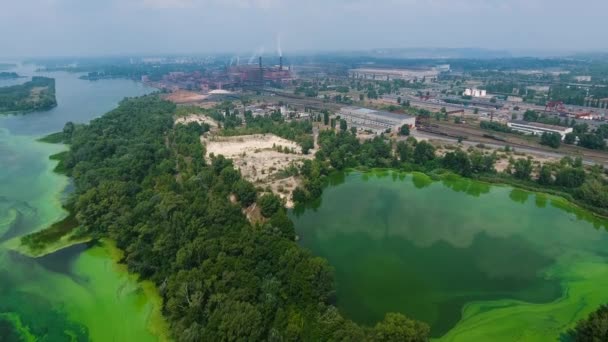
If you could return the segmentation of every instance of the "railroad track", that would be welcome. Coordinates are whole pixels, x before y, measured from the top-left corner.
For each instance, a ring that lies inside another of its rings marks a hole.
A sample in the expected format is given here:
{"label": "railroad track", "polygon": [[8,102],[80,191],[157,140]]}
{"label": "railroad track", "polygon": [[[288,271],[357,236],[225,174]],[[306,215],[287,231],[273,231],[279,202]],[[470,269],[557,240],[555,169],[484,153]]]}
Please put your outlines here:
{"label": "railroad track", "polygon": [[[554,157],[562,157],[567,156],[576,157],[580,156],[585,160],[587,164],[593,164],[597,163],[608,166],[608,153],[591,150],[584,150],[563,144],[559,150],[547,149],[529,144],[514,141],[508,137],[504,137],[504,140],[496,139],[496,135],[488,132],[464,127],[456,127],[440,125],[436,128],[429,130],[423,128],[418,130],[425,133],[446,137],[455,138],[462,137],[465,141],[491,144],[501,146],[509,146],[521,150],[536,154]],[[494,135],[494,138],[489,137],[489,135]]]}

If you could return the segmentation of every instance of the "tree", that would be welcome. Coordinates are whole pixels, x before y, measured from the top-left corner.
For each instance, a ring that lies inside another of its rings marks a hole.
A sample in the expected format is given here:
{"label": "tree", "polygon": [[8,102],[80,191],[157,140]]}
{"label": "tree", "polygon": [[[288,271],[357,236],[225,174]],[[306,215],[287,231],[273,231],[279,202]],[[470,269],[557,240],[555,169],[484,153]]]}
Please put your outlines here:
{"label": "tree", "polygon": [[396,313],[387,313],[383,321],[377,323],[373,330],[373,339],[378,341],[397,342],[424,342],[428,341],[430,330],[429,326],[427,324],[412,320],[402,314]]}
{"label": "tree", "polygon": [[397,103],[400,104],[401,104],[402,100],[401,97],[398,97],[397,99]]}
{"label": "tree", "polygon": [[561,143],[561,135],[558,133],[553,133],[545,132],[541,135],[540,142],[541,145],[545,145],[551,147],[555,149],[559,148],[559,147]]}
{"label": "tree", "polygon": [[547,165],[543,165],[539,171],[539,175],[537,181],[540,185],[545,185],[543,186],[551,185],[553,181],[552,176],[551,168]]}
{"label": "tree", "polygon": [[399,157],[400,161],[405,162],[411,161],[413,157],[414,150],[412,146],[404,141],[401,141],[397,143],[397,153]]}
{"label": "tree", "polygon": [[323,111],[323,122],[326,127],[329,123],[329,112],[327,111]]}
{"label": "tree", "polygon": [[309,154],[309,151],[314,148],[314,142],[313,137],[309,136],[304,137],[306,138],[301,139],[300,143],[302,151],[302,153],[306,155]]}
{"label": "tree", "polygon": [[434,146],[429,143],[425,141],[420,141],[416,146],[414,150],[414,161],[418,164],[423,165],[432,160],[435,159],[435,150]]}
{"label": "tree", "polygon": [[603,305],[594,312],[593,312],[585,319],[578,322],[575,328],[569,331],[569,334],[573,341],[579,342],[604,341],[608,341],[608,305]]}
{"label": "tree", "polygon": [[271,217],[274,214],[282,207],[282,203],[281,199],[277,196],[273,194],[265,194],[258,199],[258,203],[260,207],[262,215],[267,218]]}
{"label": "tree", "polygon": [[399,134],[403,136],[409,136],[410,134],[410,128],[408,124],[401,126],[399,130]]}
{"label": "tree", "polygon": [[235,183],[233,187],[233,191],[243,207],[248,207],[256,201],[257,193],[255,187],[249,182],[245,180],[241,179]]}
{"label": "tree", "polygon": [[599,136],[595,134],[590,133],[586,133],[579,136],[579,146],[585,147],[586,148],[600,150],[605,149],[606,145],[605,141]]}
{"label": "tree", "polygon": [[301,188],[300,187],[296,187],[293,192],[292,195],[292,200],[293,198],[294,203],[298,204],[305,203],[307,199],[307,193]]}
{"label": "tree", "polygon": [[359,99],[360,101],[364,101],[365,97],[365,95],[363,94],[359,94]]}
{"label": "tree", "polygon": [[535,122],[538,121],[539,117],[539,115],[536,111],[532,110],[527,110],[524,112],[523,119],[523,120],[531,122]]}
{"label": "tree", "polygon": [[340,119],[340,130],[342,131],[346,131],[348,127],[347,123],[345,119]]}
{"label": "tree", "polygon": [[442,161],[443,166],[456,172],[464,176],[470,176],[472,169],[471,162],[467,153],[459,149],[454,152],[450,152],[446,153]]}
{"label": "tree", "polygon": [[516,160],[513,164],[514,176],[519,179],[525,180],[529,180],[533,167],[531,158],[530,158],[525,159],[521,158]]}
{"label": "tree", "polygon": [[570,188],[576,188],[582,185],[585,181],[586,176],[585,171],[581,168],[564,167],[566,168],[561,168],[558,172],[556,176],[555,184],[559,186]]}
{"label": "tree", "polygon": [[576,136],[573,132],[565,134],[564,143],[569,144],[574,144],[576,141]]}

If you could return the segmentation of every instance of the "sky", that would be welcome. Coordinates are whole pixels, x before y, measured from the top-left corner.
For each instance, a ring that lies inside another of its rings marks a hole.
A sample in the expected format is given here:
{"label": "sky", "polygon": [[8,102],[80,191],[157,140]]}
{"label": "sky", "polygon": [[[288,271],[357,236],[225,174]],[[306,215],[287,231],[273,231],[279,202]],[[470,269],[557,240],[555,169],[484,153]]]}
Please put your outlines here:
{"label": "sky", "polygon": [[378,48],[407,48],[432,47],[455,48],[471,47],[515,51],[608,51],[607,27],[608,0],[123,0],[0,0],[0,57],[129,55],[230,53],[237,52],[250,54],[257,50],[274,54],[279,45],[285,54],[308,51],[364,50]]}

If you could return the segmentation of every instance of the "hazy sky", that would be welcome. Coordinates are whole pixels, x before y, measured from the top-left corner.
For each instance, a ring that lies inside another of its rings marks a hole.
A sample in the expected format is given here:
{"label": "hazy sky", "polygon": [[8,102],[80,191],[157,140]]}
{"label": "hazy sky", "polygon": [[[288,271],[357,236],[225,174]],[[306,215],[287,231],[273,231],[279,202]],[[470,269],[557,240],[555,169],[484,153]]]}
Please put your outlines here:
{"label": "hazy sky", "polygon": [[286,54],[300,50],[348,50],[390,47],[478,47],[496,49],[608,50],[608,0],[0,0],[0,56],[95,55],[228,52],[239,51],[247,53],[263,47],[267,53],[276,51],[277,37],[281,36],[282,48]]}

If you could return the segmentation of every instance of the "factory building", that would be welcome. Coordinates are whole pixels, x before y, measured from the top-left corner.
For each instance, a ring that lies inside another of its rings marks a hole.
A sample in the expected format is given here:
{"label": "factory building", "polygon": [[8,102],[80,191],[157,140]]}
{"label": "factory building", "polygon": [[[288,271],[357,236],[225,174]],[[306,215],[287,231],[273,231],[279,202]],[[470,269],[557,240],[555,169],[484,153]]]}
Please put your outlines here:
{"label": "factory building", "polygon": [[339,113],[340,117],[346,121],[350,127],[355,127],[359,129],[372,131],[377,134],[385,132],[388,130],[396,132],[404,125],[408,125],[410,128],[414,128],[416,120],[414,116],[370,109],[357,107],[342,107]]}
{"label": "factory building", "polygon": [[472,89],[466,88],[463,94],[465,96],[480,97],[484,97],[487,95],[487,91],[485,90],[476,89]]}
{"label": "factory building", "polygon": [[507,123],[507,125],[512,129],[526,134],[541,135],[546,132],[547,133],[556,133],[560,134],[563,140],[566,134],[573,132],[573,128],[569,127],[564,127],[533,122],[530,122],[518,120],[515,120]]}
{"label": "factory building", "polygon": [[419,69],[392,69],[370,68],[349,69],[349,76],[356,79],[377,80],[384,80],[388,81],[397,79],[408,80],[434,79],[439,75],[439,71],[435,68]]}

